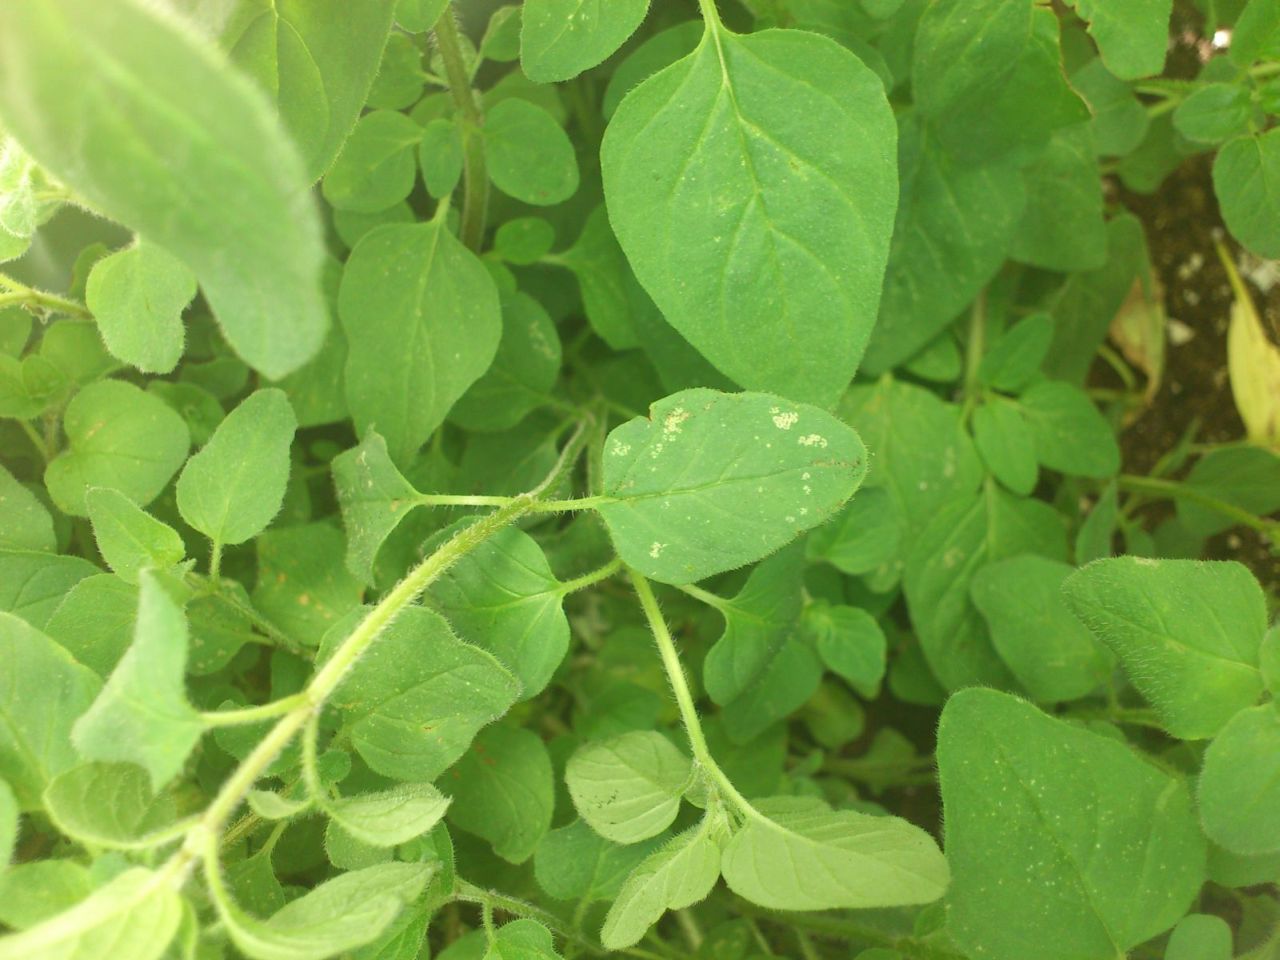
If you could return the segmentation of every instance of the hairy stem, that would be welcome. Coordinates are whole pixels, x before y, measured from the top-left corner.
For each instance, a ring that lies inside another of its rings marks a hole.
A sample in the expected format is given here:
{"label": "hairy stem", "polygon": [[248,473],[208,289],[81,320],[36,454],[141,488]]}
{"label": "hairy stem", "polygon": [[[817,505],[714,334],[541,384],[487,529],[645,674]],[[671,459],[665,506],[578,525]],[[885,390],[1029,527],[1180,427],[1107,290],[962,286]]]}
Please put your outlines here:
{"label": "hairy stem", "polygon": [[460,238],[464,245],[478,253],[482,246],[486,223],[489,187],[483,144],[480,134],[483,117],[466,68],[459,33],[452,8],[448,4],[433,30],[444,66],[451,94],[461,117],[464,161],[463,182],[463,199]]}
{"label": "hairy stem", "polygon": [[1280,522],[1266,519],[1237,506],[1179,482],[1149,477],[1124,474],[1117,478],[1118,487],[1129,492],[1159,497],[1184,500],[1217,512],[1265,535],[1274,538],[1280,537]]}
{"label": "hairy stem", "polygon": [[63,314],[84,319],[92,319],[92,314],[84,305],[73,300],[28,286],[4,274],[0,274],[0,286],[7,289],[0,293],[0,308],[13,305],[21,305]]}

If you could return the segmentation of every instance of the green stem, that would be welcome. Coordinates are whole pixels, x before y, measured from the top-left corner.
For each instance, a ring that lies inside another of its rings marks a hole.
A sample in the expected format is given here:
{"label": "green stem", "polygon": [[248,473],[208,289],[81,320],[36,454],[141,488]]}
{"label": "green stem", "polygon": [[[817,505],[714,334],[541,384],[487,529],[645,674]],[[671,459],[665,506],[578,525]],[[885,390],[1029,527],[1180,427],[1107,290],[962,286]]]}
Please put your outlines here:
{"label": "green stem", "polygon": [[1238,523],[1271,537],[1280,537],[1280,521],[1271,521],[1184,484],[1169,480],[1125,474],[1117,477],[1117,486],[1122,490],[1164,498],[1186,500],[1231,518]]}
{"label": "green stem", "polygon": [[742,815],[750,819],[765,819],[736,788],[715,761],[708,747],[688,682],[673,639],[648,580],[628,567],[627,571],[653,635],[680,713],[682,722],[695,760],[711,779],[716,787]]}
{"label": "green stem", "polygon": [[965,357],[965,368],[963,385],[964,403],[961,419],[966,419],[976,403],[979,395],[979,371],[985,351],[985,343],[987,314],[986,289],[980,291],[972,306]]}
{"label": "green stem", "polygon": [[621,559],[615,558],[601,567],[569,581],[563,582],[556,592],[562,596],[584,589],[612,577],[622,569]]}
{"label": "green stem", "polygon": [[215,585],[219,582],[223,545],[220,541],[214,540],[211,544],[209,564],[209,578]]}
{"label": "green stem", "polygon": [[466,68],[458,30],[451,4],[447,6],[435,26],[434,33],[452,96],[462,121],[464,166],[463,177],[463,198],[460,239],[471,251],[480,252],[485,232],[489,189],[481,131],[483,116]]}
{"label": "green stem", "polygon": [[31,423],[26,420],[17,420],[17,422],[43,460],[47,463],[52,459],[51,453],[47,447],[44,439]]}
{"label": "green stem", "polygon": [[213,728],[255,724],[270,719],[276,718],[306,704],[307,698],[305,694],[300,693],[265,704],[238,709],[202,713],[201,718],[206,727]]}
{"label": "green stem", "polygon": [[13,305],[21,305],[35,307],[84,319],[92,319],[92,314],[84,305],[72,300],[28,286],[4,274],[0,274],[0,284],[8,288],[8,292],[0,293],[0,308]]}
{"label": "green stem", "polygon": [[730,603],[718,595],[691,584],[682,585],[678,584],[674,587],[686,595],[718,610],[723,611]]}
{"label": "green stem", "polygon": [[718,30],[723,28],[723,23],[720,17],[714,0],[698,0],[700,12],[705,22],[708,29],[714,29]]}

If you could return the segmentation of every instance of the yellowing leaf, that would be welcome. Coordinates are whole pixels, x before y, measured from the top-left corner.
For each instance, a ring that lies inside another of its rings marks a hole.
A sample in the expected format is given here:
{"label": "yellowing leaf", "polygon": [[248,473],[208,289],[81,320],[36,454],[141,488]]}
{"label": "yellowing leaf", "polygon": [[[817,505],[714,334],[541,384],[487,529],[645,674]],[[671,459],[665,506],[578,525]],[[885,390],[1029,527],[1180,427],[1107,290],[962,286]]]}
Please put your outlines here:
{"label": "yellowing leaf", "polygon": [[1245,426],[1248,439],[1255,443],[1280,448],[1280,348],[1268,338],[1260,317],[1232,259],[1220,244],[1218,250],[1235,295],[1228,332],[1228,368],[1231,387],[1237,409]]}

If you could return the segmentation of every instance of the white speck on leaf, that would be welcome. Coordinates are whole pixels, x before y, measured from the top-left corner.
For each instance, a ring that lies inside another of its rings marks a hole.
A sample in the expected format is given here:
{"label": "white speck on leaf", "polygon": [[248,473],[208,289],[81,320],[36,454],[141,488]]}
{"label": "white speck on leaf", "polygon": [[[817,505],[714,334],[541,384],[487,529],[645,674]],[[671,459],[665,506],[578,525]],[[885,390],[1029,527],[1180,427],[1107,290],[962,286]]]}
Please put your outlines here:
{"label": "white speck on leaf", "polygon": [[799,420],[799,414],[795,412],[788,412],[784,413],[775,413],[772,417],[773,422],[778,429],[784,430],[788,430]]}
{"label": "white speck on leaf", "polygon": [[649,552],[649,556],[654,559],[658,559],[665,544],[654,542],[651,546]]}
{"label": "white speck on leaf", "polygon": [[818,434],[807,434],[799,438],[799,444],[806,447],[817,446],[825,449],[828,445],[828,440],[824,437]]}

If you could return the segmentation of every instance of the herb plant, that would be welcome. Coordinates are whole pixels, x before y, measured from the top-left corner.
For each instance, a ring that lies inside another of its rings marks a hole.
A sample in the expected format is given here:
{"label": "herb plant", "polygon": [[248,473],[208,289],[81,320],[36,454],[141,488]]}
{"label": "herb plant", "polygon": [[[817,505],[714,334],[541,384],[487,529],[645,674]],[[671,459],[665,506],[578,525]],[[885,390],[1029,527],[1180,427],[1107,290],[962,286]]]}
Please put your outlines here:
{"label": "herb plant", "polygon": [[1280,355],[1226,244],[1220,248],[1234,288],[1228,374],[1245,435],[1229,445],[1185,439],[1145,473],[1125,472],[1120,432],[1159,387],[1166,333],[1142,222],[1124,207],[1198,153],[1212,152],[1212,182],[1231,241],[1259,258],[1280,257],[1280,12],[1274,0],[1203,0],[1199,73],[1165,75],[1172,0],[654,0],[526,0],[519,6],[440,0],[25,0],[0,8],[0,297],[0,960],[531,960],[594,956],[899,960],[1263,960],[1280,956],[1280,631],[1272,623],[1275,584],[1238,561],[1200,559],[1230,529],[1270,542],[1280,530]]}

